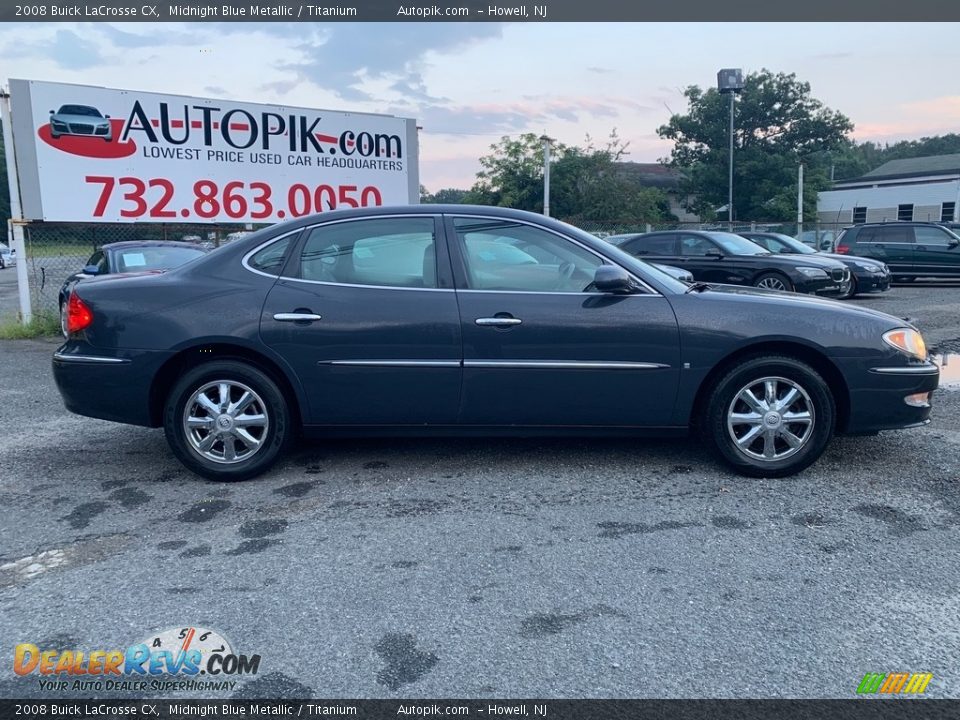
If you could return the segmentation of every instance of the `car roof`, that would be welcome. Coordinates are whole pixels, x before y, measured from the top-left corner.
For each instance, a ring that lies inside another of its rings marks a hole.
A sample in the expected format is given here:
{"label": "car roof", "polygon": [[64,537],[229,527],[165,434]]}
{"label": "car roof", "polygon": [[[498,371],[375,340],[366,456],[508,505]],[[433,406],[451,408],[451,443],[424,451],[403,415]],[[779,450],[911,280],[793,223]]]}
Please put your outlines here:
{"label": "car roof", "polygon": [[155,240],[136,240],[132,241],[121,241],[105,244],[100,246],[102,250],[115,250],[130,249],[140,247],[151,247],[155,246],[166,247],[178,247],[204,250],[196,244],[187,242]]}

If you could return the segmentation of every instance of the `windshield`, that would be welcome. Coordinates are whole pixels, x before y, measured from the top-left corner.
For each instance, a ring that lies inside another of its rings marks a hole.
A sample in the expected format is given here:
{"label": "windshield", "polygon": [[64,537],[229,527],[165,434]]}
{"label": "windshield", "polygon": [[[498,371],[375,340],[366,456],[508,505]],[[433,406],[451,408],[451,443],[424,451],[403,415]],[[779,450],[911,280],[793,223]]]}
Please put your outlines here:
{"label": "windshield", "polygon": [[58,114],[84,116],[97,117],[101,117],[101,116],[98,110],[92,107],[79,105],[65,105],[60,107]]}
{"label": "windshield", "polygon": [[762,247],[743,237],[732,233],[722,232],[709,232],[703,233],[722,247],[724,251],[734,255],[767,255],[771,253]]}
{"label": "windshield", "polygon": [[779,233],[770,234],[777,239],[771,244],[775,252],[781,252],[805,254],[816,254],[817,251],[809,246],[789,236]]}
{"label": "windshield", "polygon": [[116,272],[134,272],[154,270],[167,270],[177,267],[206,254],[202,249],[179,247],[148,246],[137,248],[126,248],[115,252],[115,258]]}

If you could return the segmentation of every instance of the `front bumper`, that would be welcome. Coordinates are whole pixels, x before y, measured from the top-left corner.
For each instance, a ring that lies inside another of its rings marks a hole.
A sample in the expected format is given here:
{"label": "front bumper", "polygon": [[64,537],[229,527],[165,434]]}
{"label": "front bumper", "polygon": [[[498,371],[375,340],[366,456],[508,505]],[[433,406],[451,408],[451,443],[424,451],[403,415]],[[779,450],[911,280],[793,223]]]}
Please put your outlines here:
{"label": "front bumper", "polygon": [[803,278],[794,278],[795,292],[806,294],[811,294],[824,297],[838,297],[844,294],[849,288],[849,281],[846,282],[835,280],[831,278],[808,278],[804,276]]}
{"label": "front bumper", "polygon": [[[932,408],[932,394],[939,382],[939,368],[931,362],[906,365],[873,362],[865,365],[861,360],[840,369],[846,378],[857,378],[850,386],[850,412],[845,434],[865,434],[883,430],[898,429],[925,424],[929,419]],[[927,394],[931,394],[925,405],[907,403],[907,397]]]}
{"label": "front bumper", "polygon": [[150,427],[156,426],[151,409],[151,388],[157,372],[171,354],[151,351],[125,351],[119,355],[107,355],[102,350],[83,347],[70,342],[57,349],[52,361],[54,379],[68,411],[81,415],[116,422]]}
{"label": "front bumper", "polygon": [[863,271],[855,274],[858,293],[880,292],[884,292],[890,289],[892,275],[888,272],[881,274],[871,273]]}

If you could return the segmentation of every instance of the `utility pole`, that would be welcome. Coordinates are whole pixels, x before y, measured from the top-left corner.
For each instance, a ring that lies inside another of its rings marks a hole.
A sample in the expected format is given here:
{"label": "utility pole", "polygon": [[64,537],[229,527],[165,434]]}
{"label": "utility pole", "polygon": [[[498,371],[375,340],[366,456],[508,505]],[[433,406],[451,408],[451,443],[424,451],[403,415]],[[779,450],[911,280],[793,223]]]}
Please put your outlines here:
{"label": "utility pole", "polygon": [[718,71],[718,89],[721,94],[726,94],[730,95],[729,108],[729,166],[728,189],[728,222],[732,225],[734,216],[733,203],[734,151],[734,119],[735,95],[743,90],[744,85],[742,69],[728,68]]}
{"label": "utility pole", "polygon": [[801,162],[798,169],[798,183],[797,206],[797,237],[801,236],[803,229],[803,173],[804,167]]}
{"label": "utility pole", "polygon": [[544,134],[540,138],[543,148],[544,176],[544,190],[543,213],[546,217],[550,217],[550,167],[551,159],[550,155],[553,139]]}

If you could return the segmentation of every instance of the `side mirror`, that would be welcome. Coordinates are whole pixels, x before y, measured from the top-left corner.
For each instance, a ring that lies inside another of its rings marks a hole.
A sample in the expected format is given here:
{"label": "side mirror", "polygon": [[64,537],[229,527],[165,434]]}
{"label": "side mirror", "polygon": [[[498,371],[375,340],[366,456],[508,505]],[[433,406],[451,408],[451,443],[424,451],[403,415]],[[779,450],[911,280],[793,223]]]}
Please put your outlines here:
{"label": "side mirror", "polygon": [[105,120],[110,118],[110,115],[104,115]]}
{"label": "side mirror", "polygon": [[51,113],[51,115],[55,113],[55,111],[51,109],[49,112],[50,115]]}
{"label": "side mirror", "polygon": [[706,252],[704,256],[716,259],[722,259],[724,256],[720,250],[716,249],[713,249]]}
{"label": "side mirror", "polygon": [[633,289],[633,283],[628,273],[622,268],[618,266],[608,265],[602,265],[595,271],[594,285],[598,291],[606,293],[630,293]]}
{"label": "side mirror", "polygon": [[88,265],[83,268],[83,273],[89,275],[99,275],[99,267],[96,265]]}
{"label": "side mirror", "polygon": [[948,249],[953,249],[959,246],[960,244],[960,240],[953,239],[948,242]]}

